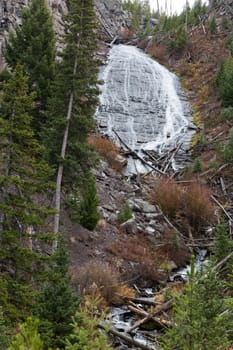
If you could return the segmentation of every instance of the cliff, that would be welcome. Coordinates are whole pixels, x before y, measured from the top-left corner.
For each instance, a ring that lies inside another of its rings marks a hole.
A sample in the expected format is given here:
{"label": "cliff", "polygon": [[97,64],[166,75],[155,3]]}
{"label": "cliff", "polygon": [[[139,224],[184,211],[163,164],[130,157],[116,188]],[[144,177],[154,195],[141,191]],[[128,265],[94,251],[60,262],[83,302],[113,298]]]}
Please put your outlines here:
{"label": "cliff", "polygon": [[[96,7],[97,17],[100,25],[99,28],[100,36],[103,40],[110,41],[115,37],[121,34],[130,24],[130,14],[123,10],[119,0],[96,0]],[[0,0],[0,65],[2,66],[3,63],[2,50],[4,39],[8,34],[10,30],[14,28],[16,25],[20,25],[22,20],[22,9],[30,4],[30,0]],[[58,38],[57,44],[59,48],[60,42],[59,38],[63,35],[62,15],[67,12],[67,7],[66,0],[46,0],[53,16],[55,31]]]}

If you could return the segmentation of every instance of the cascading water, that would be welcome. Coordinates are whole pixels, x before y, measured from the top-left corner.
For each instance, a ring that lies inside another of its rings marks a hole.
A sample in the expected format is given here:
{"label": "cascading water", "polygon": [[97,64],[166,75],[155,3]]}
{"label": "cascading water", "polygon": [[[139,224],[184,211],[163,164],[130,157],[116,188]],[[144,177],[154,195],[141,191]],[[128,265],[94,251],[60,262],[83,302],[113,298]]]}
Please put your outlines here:
{"label": "cascading water", "polygon": [[[182,143],[182,149],[187,148],[194,131],[189,129],[193,127],[191,120],[191,111],[177,77],[140,50],[133,46],[119,45],[111,49],[107,66],[103,68],[100,74],[100,79],[104,80],[99,108],[96,113],[96,117],[98,124],[102,131],[113,139],[118,143],[119,142],[114,132],[115,131],[130,148],[140,153],[140,150],[152,150],[162,153],[175,147],[178,143]],[[137,171],[143,171],[142,166],[137,165]]]}

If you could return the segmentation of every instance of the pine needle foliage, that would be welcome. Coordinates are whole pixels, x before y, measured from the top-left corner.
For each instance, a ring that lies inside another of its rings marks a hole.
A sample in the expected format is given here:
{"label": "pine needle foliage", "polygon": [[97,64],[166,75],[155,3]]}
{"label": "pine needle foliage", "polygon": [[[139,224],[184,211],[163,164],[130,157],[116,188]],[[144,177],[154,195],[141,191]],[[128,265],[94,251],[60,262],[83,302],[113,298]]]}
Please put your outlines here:
{"label": "pine needle foliage", "polygon": [[49,178],[52,172],[49,166],[43,160],[43,149],[35,139],[31,126],[31,112],[33,108],[34,94],[28,92],[27,78],[24,76],[22,66],[17,66],[15,72],[10,80],[4,84],[1,97],[0,134],[0,247],[0,276],[4,282],[6,299],[4,312],[12,321],[25,317],[32,307],[35,296],[32,286],[32,281],[36,281],[39,275],[43,274],[44,258],[39,252],[38,247],[51,242],[53,238],[45,229],[44,225],[47,217],[52,213],[51,209],[38,203],[37,196],[42,196],[52,188]]}
{"label": "pine needle foliage", "polygon": [[69,265],[69,260],[67,248],[64,242],[60,241],[57,249],[52,259],[52,273],[46,286],[42,291],[39,301],[39,310],[38,315],[40,320],[39,329],[42,338],[46,346],[49,347],[63,349],[65,344],[65,339],[72,331],[72,318],[75,314],[81,299],[76,295],[74,293],[71,287],[70,276],[68,271]]}
{"label": "pine needle foliage", "polygon": [[22,25],[15,28],[15,32],[11,32],[7,41],[6,39],[5,46],[4,55],[8,65],[14,71],[18,63],[23,66],[24,72],[29,78],[28,84],[29,82],[30,91],[36,92],[36,102],[33,121],[33,125],[35,133],[39,133],[45,121],[44,111],[46,110],[47,100],[51,93],[51,83],[54,79],[55,57],[55,37],[53,27],[52,17],[45,0],[31,0],[29,6],[29,7],[24,8],[22,16]]}
{"label": "pine needle foliage", "polygon": [[97,305],[98,305],[98,300],[94,300],[87,296],[84,304],[79,308],[73,321],[73,332],[67,340],[65,350],[88,350],[92,349],[99,350],[112,350],[112,347],[109,345],[107,337],[105,333],[100,331],[99,326],[100,318]]}
{"label": "pine needle foliage", "polygon": [[[95,53],[97,49],[96,26],[96,17],[93,0],[68,0],[69,13],[64,17],[65,29],[66,34],[64,38],[65,47],[61,55],[60,61],[57,65],[56,72],[56,78],[52,89],[53,93],[49,101],[48,122],[44,131],[44,135],[50,163],[56,167],[62,161],[64,165],[63,185],[66,189],[74,188],[78,185],[82,184],[82,180],[96,162],[96,157],[92,146],[87,144],[87,139],[88,135],[95,127],[93,116],[97,105],[99,92],[98,83],[98,68],[99,62],[96,58]],[[65,158],[62,160],[60,156],[61,152],[64,132],[67,122],[65,118],[70,100],[72,95],[71,117],[69,123],[69,132]]]}
{"label": "pine needle foliage", "polygon": [[15,335],[10,346],[7,350],[24,350],[28,349],[33,350],[42,350],[44,349],[43,345],[44,345],[42,340],[41,339],[38,330],[39,321],[40,320],[29,317],[26,321],[26,322],[20,325],[20,329],[18,334]]}
{"label": "pine needle foliage", "polygon": [[224,287],[217,272],[210,266],[200,272],[195,272],[194,264],[194,260],[192,260],[188,283],[184,290],[184,294],[177,298],[174,310],[174,326],[167,331],[162,338],[162,342],[165,350],[177,349],[188,350],[208,350],[212,349],[221,350],[227,350],[230,344],[228,331],[231,327],[231,315],[226,310],[226,299],[224,295]]}

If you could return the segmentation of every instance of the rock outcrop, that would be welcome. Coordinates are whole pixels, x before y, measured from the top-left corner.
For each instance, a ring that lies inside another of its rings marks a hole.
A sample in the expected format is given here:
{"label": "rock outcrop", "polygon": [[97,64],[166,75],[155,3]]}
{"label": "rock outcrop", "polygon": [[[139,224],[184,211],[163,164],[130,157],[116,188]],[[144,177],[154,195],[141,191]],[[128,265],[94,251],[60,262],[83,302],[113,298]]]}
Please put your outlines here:
{"label": "rock outcrop", "polygon": [[107,40],[113,40],[117,36],[121,36],[126,29],[130,27],[130,16],[129,12],[123,10],[122,6],[119,0],[96,0],[96,10],[102,33]]}
{"label": "rock outcrop", "polygon": [[[100,24],[100,32],[103,39],[111,42],[115,36],[121,36],[121,33],[130,26],[130,16],[128,12],[123,10],[119,0],[96,0],[96,7],[97,17]],[[2,50],[4,39],[8,35],[9,31],[17,25],[21,25],[22,19],[22,12],[23,8],[28,6],[31,0],[0,0],[0,68],[3,65]],[[55,32],[59,40],[63,33],[62,19],[62,15],[67,12],[67,5],[66,0],[46,0],[53,16]],[[58,49],[61,44],[58,39]]]}

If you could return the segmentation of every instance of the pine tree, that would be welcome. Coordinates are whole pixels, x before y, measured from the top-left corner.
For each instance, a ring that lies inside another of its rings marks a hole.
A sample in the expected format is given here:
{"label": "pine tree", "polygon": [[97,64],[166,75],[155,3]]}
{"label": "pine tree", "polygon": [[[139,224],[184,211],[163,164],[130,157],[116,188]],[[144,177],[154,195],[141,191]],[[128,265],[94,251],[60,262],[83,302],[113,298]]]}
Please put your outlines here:
{"label": "pine tree", "polygon": [[73,321],[73,330],[70,336],[67,340],[65,350],[88,350],[92,349],[99,350],[110,350],[113,348],[109,345],[106,334],[101,332],[98,326],[99,322],[98,309],[96,304],[97,300],[92,300],[89,298],[87,298],[84,304],[79,308]]}
{"label": "pine tree", "polygon": [[9,333],[10,333],[8,328],[7,328],[5,319],[2,311],[2,307],[0,307],[0,350],[5,350],[7,347],[9,343]]}
{"label": "pine tree", "polygon": [[86,189],[87,190],[83,192],[84,194],[82,202],[81,200],[80,211],[80,224],[84,227],[90,230],[94,229],[97,223],[100,218],[100,215],[97,210],[98,202],[96,187],[95,179],[93,175],[91,174],[90,174],[87,179]]}
{"label": "pine tree", "polygon": [[20,329],[18,334],[14,336],[14,338],[8,350],[24,350],[28,349],[33,350],[42,350],[44,349],[43,345],[44,345],[38,333],[38,328],[39,320],[31,318],[28,318],[26,322],[20,325]]}
{"label": "pine tree", "polygon": [[212,349],[221,350],[227,350],[229,345],[229,335],[227,331],[230,323],[230,319],[228,314],[225,309],[224,287],[216,271],[209,267],[200,273],[196,273],[194,269],[194,260],[191,266],[188,285],[185,287],[184,294],[178,298],[174,309],[175,313],[174,320],[174,326],[167,331],[163,337],[164,350],[170,350],[176,348],[186,350],[208,350]]}
{"label": "pine tree", "polygon": [[79,303],[79,299],[72,290],[70,284],[70,276],[68,272],[69,263],[67,250],[64,243],[60,243],[53,257],[53,272],[49,282],[42,292],[40,299],[39,317],[41,321],[39,327],[42,338],[46,346],[54,348],[64,348],[65,339],[72,331],[72,318],[75,314]]}
{"label": "pine tree", "polygon": [[222,219],[216,229],[215,239],[213,251],[215,261],[219,262],[231,253],[233,247],[233,243],[232,239],[230,239],[226,222]]}
{"label": "pine tree", "polygon": [[30,125],[31,121],[30,115],[33,105],[34,94],[28,94],[27,78],[23,74],[22,66],[17,66],[15,72],[10,80],[4,84],[1,97],[0,136],[0,248],[0,273],[6,287],[6,297],[9,307],[4,311],[12,321],[22,317],[29,312],[33,304],[35,297],[31,282],[36,280],[38,274],[43,268],[43,258],[39,252],[40,242],[52,241],[51,235],[45,232],[44,223],[50,211],[46,206],[37,204],[38,196],[48,192],[51,185],[47,178],[53,173],[48,165],[42,160],[43,149],[35,139]]}
{"label": "pine tree", "polygon": [[91,147],[87,145],[87,138],[88,134],[94,127],[93,115],[97,104],[99,91],[98,86],[98,62],[95,57],[95,53],[97,49],[96,30],[96,18],[93,0],[68,0],[69,13],[65,17],[65,27],[66,35],[64,40],[66,45],[62,54],[61,61],[58,65],[55,83],[53,89],[53,96],[50,100],[48,118],[49,122],[46,128],[47,142],[47,146],[50,162],[58,167],[57,176],[56,205],[57,213],[54,226],[55,234],[59,228],[59,217],[61,201],[61,185],[69,191],[82,183],[82,179],[86,176],[94,162],[93,151]]}
{"label": "pine tree", "polygon": [[29,78],[29,84],[30,90],[36,92],[36,110],[34,113],[33,125],[35,133],[39,133],[45,122],[45,116],[44,111],[46,110],[47,100],[51,93],[51,83],[54,78],[55,54],[55,40],[52,19],[50,12],[44,0],[32,0],[27,8],[24,9],[22,17],[22,26],[16,26],[15,33],[11,31],[9,38],[6,42],[4,54],[6,60],[10,68],[14,70],[17,64],[21,64],[24,68],[24,72]]}

